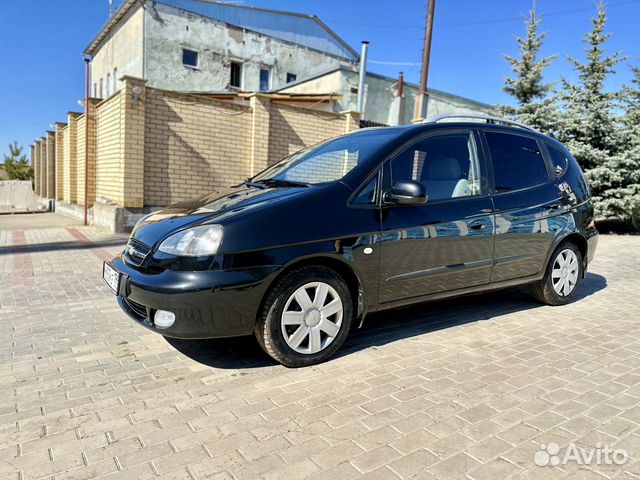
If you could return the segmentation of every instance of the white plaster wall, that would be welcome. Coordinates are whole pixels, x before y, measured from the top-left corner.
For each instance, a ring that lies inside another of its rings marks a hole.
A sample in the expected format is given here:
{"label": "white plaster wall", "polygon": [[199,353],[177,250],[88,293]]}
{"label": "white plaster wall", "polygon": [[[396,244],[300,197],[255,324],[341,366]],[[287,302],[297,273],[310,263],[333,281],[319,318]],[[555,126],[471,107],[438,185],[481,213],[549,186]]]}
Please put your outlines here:
{"label": "white plaster wall", "polygon": [[[244,30],[204,17],[163,5],[157,5],[155,13],[150,9],[147,13],[145,23],[145,77],[150,87],[182,91],[223,91],[228,89],[230,77],[230,61],[240,61],[243,65],[243,90],[256,92],[259,88],[259,69],[264,65],[271,69],[271,89],[285,85],[287,72],[296,74],[299,80],[327,70],[338,65],[351,63],[332,56],[249,31]],[[197,70],[182,65],[182,48],[199,51],[199,64]]]}
{"label": "white plaster wall", "polygon": [[[108,73],[113,82],[114,69],[117,68],[117,79],[125,75],[142,78],[144,74],[143,67],[143,50],[144,20],[145,14],[143,8],[137,7],[134,12],[123,19],[119,28],[109,37],[103,43],[93,57],[91,63],[91,96],[100,97],[99,93],[94,96],[94,84],[98,86],[101,78],[103,82],[103,93],[102,98],[107,98],[106,83]],[[113,83],[109,88],[109,95],[114,94],[119,88],[119,82],[116,82],[116,88],[114,92]]]}
{"label": "white plaster wall", "polygon": [[[369,75],[366,80],[365,89],[365,110],[362,119],[388,125],[410,124],[413,118],[414,105],[417,87],[405,84],[402,99],[397,96],[397,79],[383,78]],[[357,110],[357,93],[359,74],[355,71],[340,70],[282,90],[288,93],[321,93],[341,95],[341,99],[335,102],[335,111],[352,110]],[[459,97],[451,96],[432,90],[429,97],[428,110],[429,116],[445,113],[485,113],[489,110],[479,102],[475,102]]]}
{"label": "white plaster wall", "polygon": [[429,97],[428,108],[428,115],[431,116],[447,113],[490,113],[490,108],[460,99],[456,97],[452,97],[441,94],[438,92],[431,92]]}
{"label": "white plaster wall", "polygon": [[342,71],[335,71],[314,79],[311,79],[302,83],[285,88],[281,91],[288,93],[309,94],[330,94],[328,93],[342,94],[343,90],[346,86],[346,79],[345,79]]}

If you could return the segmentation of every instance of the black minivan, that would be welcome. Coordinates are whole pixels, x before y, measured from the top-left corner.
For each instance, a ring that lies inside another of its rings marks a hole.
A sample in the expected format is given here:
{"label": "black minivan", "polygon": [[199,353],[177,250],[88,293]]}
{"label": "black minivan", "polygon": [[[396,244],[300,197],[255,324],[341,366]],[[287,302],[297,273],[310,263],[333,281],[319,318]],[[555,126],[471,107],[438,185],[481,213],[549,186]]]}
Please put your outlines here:
{"label": "black minivan", "polygon": [[529,283],[534,297],[547,305],[564,305],[574,298],[597,246],[594,212],[588,186],[577,162],[562,144],[519,123],[477,115],[469,122],[450,114],[420,125],[363,129],[319,144],[289,156],[242,184],[144,216],[135,226],[125,250],[102,267],[104,280],[117,296],[120,307],[138,323],[165,336],[192,339],[248,335],[254,333],[264,350],[282,364],[296,368],[324,361],[339,349],[352,327],[360,324],[367,313],[431,300]]}

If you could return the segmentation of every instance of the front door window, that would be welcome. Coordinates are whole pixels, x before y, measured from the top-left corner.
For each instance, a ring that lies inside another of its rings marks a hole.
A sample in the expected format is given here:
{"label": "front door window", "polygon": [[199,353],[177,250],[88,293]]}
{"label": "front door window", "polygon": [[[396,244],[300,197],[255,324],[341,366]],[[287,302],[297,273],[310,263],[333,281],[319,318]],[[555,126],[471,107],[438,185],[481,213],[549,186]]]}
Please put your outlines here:
{"label": "front door window", "polygon": [[427,137],[415,143],[406,149],[393,159],[391,163],[391,181],[406,180],[414,180],[424,184],[427,192],[429,202],[440,200],[477,195],[481,193],[478,156],[474,137],[471,132],[461,132]]}

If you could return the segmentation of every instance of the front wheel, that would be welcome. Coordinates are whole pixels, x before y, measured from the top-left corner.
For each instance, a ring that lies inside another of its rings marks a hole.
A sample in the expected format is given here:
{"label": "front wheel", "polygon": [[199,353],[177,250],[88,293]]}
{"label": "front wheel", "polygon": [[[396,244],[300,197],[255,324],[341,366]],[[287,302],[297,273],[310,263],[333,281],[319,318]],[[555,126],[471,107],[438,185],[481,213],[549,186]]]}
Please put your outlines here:
{"label": "front wheel", "polygon": [[272,358],[288,367],[301,367],[319,363],[327,359],[337,351],[346,339],[352,322],[353,312],[353,303],[349,289],[342,277],[332,270],[321,266],[305,266],[293,270],[287,273],[279,280],[266,297],[262,311],[255,328],[255,334],[259,344]]}
{"label": "front wheel", "polygon": [[572,243],[567,242],[562,244],[554,251],[549,262],[545,275],[543,279],[531,285],[531,290],[534,297],[539,301],[548,305],[563,305],[571,302],[575,297],[582,279],[584,266],[581,253],[577,246]]}

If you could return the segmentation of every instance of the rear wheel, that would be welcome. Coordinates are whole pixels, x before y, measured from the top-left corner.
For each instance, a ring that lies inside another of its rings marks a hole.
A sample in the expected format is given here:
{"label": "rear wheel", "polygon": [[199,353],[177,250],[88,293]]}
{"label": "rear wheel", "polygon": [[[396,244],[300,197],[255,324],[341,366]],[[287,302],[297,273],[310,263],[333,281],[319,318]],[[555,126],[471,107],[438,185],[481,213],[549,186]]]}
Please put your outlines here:
{"label": "rear wheel", "polygon": [[285,366],[294,367],[308,366],[322,362],[331,356],[340,348],[349,332],[353,315],[353,303],[349,289],[342,277],[332,270],[321,266],[305,266],[290,271],[279,280],[267,296],[255,329],[255,334],[259,343],[267,354]]}
{"label": "rear wheel", "polygon": [[572,243],[568,242],[562,244],[554,251],[549,262],[545,275],[543,279],[531,285],[531,290],[534,297],[541,302],[550,305],[563,305],[572,301],[576,295],[583,276],[583,262],[581,253],[578,247]]}

